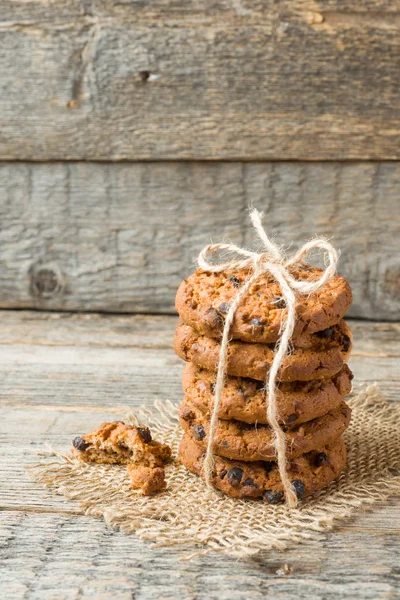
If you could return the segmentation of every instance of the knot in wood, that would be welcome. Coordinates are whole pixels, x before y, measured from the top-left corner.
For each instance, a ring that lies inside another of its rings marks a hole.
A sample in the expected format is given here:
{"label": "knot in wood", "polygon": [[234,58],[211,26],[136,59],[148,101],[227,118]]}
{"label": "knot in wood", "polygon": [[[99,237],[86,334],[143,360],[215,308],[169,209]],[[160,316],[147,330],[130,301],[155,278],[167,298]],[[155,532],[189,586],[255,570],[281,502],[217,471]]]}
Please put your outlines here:
{"label": "knot in wood", "polygon": [[64,285],[64,280],[60,269],[56,263],[36,263],[29,268],[30,284],[30,291],[32,295],[42,297],[40,298],[48,299],[58,295],[63,291]]}

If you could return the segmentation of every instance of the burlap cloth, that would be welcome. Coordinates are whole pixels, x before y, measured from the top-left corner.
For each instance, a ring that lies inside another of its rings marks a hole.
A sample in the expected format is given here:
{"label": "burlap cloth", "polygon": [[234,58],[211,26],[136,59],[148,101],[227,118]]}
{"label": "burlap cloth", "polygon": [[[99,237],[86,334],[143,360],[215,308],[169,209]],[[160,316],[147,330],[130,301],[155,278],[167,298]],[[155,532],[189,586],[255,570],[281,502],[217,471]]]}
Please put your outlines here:
{"label": "burlap cloth", "polygon": [[[103,518],[108,525],[119,528],[126,534],[133,534],[162,546],[193,545],[193,556],[214,551],[221,551],[240,558],[268,549],[276,548],[280,549],[319,536],[321,531],[332,529],[336,520],[350,517],[359,507],[367,507],[390,496],[400,492],[400,405],[389,404],[375,384],[348,399],[353,411],[351,423],[345,435],[348,448],[347,467],[338,480],[325,489],[308,498],[296,508],[290,508],[286,505],[272,506],[261,501],[232,499],[221,494],[207,489],[204,482],[176,462],[167,468],[168,489],[155,497],[139,497],[130,489],[126,468],[118,466],[84,464],[71,456],[52,452],[55,459],[31,467],[30,472],[34,479],[68,498],[76,500],[85,514]],[[124,419],[136,425],[138,420],[149,425],[155,439],[171,444],[175,457],[181,434],[177,414],[178,406],[168,401],[158,401],[152,410],[140,409],[135,416],[131,413]]]}

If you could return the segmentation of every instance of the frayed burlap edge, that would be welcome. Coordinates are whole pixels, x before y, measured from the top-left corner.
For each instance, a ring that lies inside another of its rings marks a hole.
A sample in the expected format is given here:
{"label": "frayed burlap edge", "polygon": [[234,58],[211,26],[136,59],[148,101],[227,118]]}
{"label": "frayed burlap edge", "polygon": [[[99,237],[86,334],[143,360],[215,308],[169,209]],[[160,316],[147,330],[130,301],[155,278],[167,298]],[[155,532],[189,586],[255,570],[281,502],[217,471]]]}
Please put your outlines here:
{"label": "frayed burlap edge", "polygon": [[[153,497],[140,497],[130,489],[126,467],[111,465],[88,465],[77,460],[71,454],[51,453],[57,460],[35,465],[29,469],[31,476],[57,493],[77,501],[85,514],[103,518],[107,524],[129,534],[135,533],[140,539],[151,540],[157,546],[193,545],[194,551],[189,558],[213,551],[219,551],[241,558],[272,548],[281,549],[319,536],[321,532],[332,529],[337,520],[350,517],[358,508],[370,506],[400,492],[400,406],[389,404],[375,383],[348,400],[353,412],[351,424],[345,435],[348,448],[347,467],[336,482],[307,499],[296,508],[290,508],[286,505],[271,506],[261,501],[232,499],[207,488],[201,480],[176,462],[167,467],[168,490]],[[134,416],[131,412],[126,419],[133,423],[141,422],[149,425],[155,438],[171,445],[175,456],[181,435],[177,414],[177,404],[157,401],[153,410],[142,408]]]}

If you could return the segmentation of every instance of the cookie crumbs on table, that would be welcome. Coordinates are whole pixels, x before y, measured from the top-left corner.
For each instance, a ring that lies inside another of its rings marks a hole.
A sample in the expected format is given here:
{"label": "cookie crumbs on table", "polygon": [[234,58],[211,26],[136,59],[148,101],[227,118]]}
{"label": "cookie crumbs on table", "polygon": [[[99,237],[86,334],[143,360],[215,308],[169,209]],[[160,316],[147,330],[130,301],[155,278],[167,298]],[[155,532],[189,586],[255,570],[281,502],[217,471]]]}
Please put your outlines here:
{"label": "cookie crumbs on table", "polygon": [[171,448],[167,445],[153,440],[149,427],[140,427],[128,425],[121,421],[103,423],[99,428],[85,435],[76,437],[73,441],[73,454],[80,460],[87,463],[108,464],[127,464],[132,489],[139,490],[139,495],[150,495],[155,492],[166,488],[164,465],[171,459]]}

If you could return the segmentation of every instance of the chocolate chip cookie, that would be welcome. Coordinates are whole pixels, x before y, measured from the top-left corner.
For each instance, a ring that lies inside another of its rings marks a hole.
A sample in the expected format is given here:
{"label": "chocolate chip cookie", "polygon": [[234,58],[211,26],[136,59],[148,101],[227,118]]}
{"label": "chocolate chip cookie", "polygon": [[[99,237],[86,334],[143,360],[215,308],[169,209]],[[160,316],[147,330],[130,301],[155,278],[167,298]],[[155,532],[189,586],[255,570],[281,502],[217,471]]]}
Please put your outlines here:
{"label": "chocolate chip cookie", "polygon": [[[277,390],[277,404],[280,423],[284,424],[287,428],[292,428],[323,415],[340,405],[345,395],[350,393],[353,375],[346,364],[333,378],[327,378],[306,382],[279,383]],[[226,376],[218,413],[219,419],[230,420],[234,419],[252,424],[268,424],[266,416],[266,400],[265,383],[247,378]],[[197,367],[191,363],[185,365],[182,379],[185,396],[193,406],[209,419],[213,404],[216,374]]]}
{"label": "chocolate chip cookie", "polygon": [[[318,332],[304,336],[300,347],[294,346],[292,353],[287,356],[278,375],[278,380],[287,382],[298,381],[306,381],[331,377],[341,370],[350,353],[352,342],[351,333],[345,322],[341,321],[329,331]],[[226,372],[230,375],[250,378],[258,380],[265,380],[270,369],[274,356],[274,344],[248,343],[232,340],[228,346]],[[192,362],[198,367],[211,371],[216,371],[219,359],[220,345],[219,340],[202,335],[191,327],[179,322],[176,330],[174,344],[175,352],[185,361]]]}
{"label": "chocolate chip cookie", "polygon": [[160,467],[171,457],[171,450],[169,446],[153,440],[149,429],[145,427],[137,427],[128,425],[120,421],[104,423],[97,429],[90,433],[74,439],[73,444],[74,453],[81,461],[88,462],[114,464],[137,464],[148,467]]}
{"label": "chocolate chip cookie", "polygon": [[[234,460],[247,461],[251,462],[263,460],[271,461],[276,460],[276,453],[274,445],[274,433],[268,425],[252,425],[239,421],[219,420],[213,442],[213,451],[220,456]],[[339,407],[318,418],[303,424],[294,429],[286,431],[286,453],[288,458],[294,458],[328,444],[339,438],[348,426],[351,415],[351,410],[343,401]],[[209,420],[185,398],[180,407],[180,421],[183,429],[193,440],[196,445],[205,450],[208,442],[209,426]]]}
{"label": "chocolate chip cookie", "polygon": [[[215,273],[211,273],[198,269],[186,280],[181,283],[176,296],[176,309],[184,323],[196,329],[200,334],[217,338],[221,337],[225,316],[234,297],[250,275],[250,271]],[[265,273],[252,285],[236,311],[231,329],[232,338],[247,342],[270,343],[278,340],[281,324],[286,311],[285,303],[281,296],[280,286],[269,273]],[[349,284],[343,277],[336,275],[321,288],[310,295],[298,295],[296,305],[296,324],[292,338],[294,342],[305,332],[313,333],[330,328],[342,318],[352,301],[352,294]],[[293,276],[299,279],[309,281],[319,279],[324,272],[320,269],[303,265],[290,269]]]}
{"label": "chocolate chip cookie", "polygon": [[169,446],[153,440],[149,428],[145,427],[138,427],[127,425],[121,421],[104,423],[97,429],[92,432],[81,437],[76,437],[73,441],[73,451],[76,457],[85,462],[107,464],[126,464],[130,479],[130,484],[133,489],[138,490],[139,495],[147,496],[166,488],[164,465],[171,457],[171,450]]}
{"label": "chocolate chip cookie", "polygon": [[[284,493],[276,462],[257,462],[247,463],[214,456],[214,464],[212,480],[213,486],[228,495],[237,498],[263,498],[268,504],[277,504],[284,501]],[[346,448],[343,439],[339,438],[334,442],[303,455],[288,462],[288,474],[298,498],[300,499],[324,487],[337,478],[345,465],[346,459]],[[179,459],[188,470],[204,477],[203,467],[204,451],[195,443],[191,437],[185,434],[182,439],[179,449]]]}

